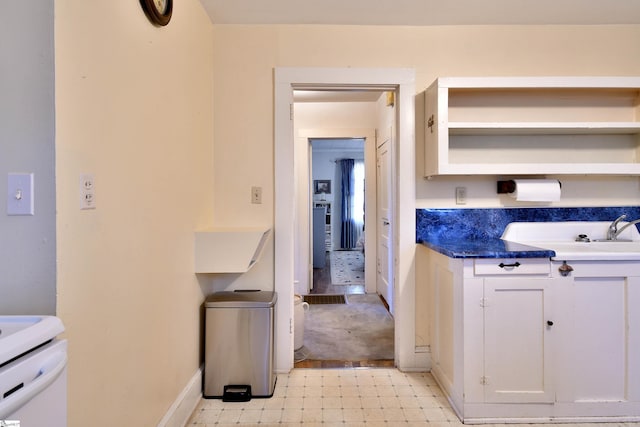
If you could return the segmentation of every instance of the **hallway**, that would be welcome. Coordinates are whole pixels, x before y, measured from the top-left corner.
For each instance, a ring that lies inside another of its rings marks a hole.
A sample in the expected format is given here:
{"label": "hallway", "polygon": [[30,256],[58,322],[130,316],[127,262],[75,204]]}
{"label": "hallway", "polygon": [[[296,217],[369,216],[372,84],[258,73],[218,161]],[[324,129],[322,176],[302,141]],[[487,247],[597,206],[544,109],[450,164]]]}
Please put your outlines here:
{"label": "hallway", "polygon": [[[308,354],[308,346],[304,346],[295,352],[294,368],[346,368],[369,367],[385,367],[390,368],[394,367],[394,359],[378,359],[372,360],[368,358],[364,357],[358,360],[349,360],[327,357],[316,359],[307,358]],[[314,288],[309,295],[365,295],[365,285],[333,285],[331,282],[331,267],[330,256],[331,252],[325,252],[326,260],[325,267],[320,269],[314,269]],[[330,307],[334,304],[322,304],[315,305],[314,309],[319,310],[330,310],[343,313],[345,311]],[[309,339],[309,312],[306,313],[305,341]],[[344,325],[351,321],[349,317],[342,314],[343,320],[338,322]],[[385,302],[381,298],[381,304],[387,309]],[[337,330],[335,336],[340,336]]]}

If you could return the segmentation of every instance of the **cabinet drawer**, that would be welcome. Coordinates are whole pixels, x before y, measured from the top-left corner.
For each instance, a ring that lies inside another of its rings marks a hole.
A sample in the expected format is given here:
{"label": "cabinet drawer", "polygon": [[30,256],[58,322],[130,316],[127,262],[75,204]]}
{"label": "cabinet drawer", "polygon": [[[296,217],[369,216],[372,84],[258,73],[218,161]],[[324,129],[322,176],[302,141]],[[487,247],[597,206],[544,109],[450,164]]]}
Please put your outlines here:
{"label": "cabinet drawer", "polygon": [[522,259],[512,258],[505,258],[501,259],[477,259],[474,263],[474,275],[546,275],[550,274],[550,261],[545,258],[526,258]]}

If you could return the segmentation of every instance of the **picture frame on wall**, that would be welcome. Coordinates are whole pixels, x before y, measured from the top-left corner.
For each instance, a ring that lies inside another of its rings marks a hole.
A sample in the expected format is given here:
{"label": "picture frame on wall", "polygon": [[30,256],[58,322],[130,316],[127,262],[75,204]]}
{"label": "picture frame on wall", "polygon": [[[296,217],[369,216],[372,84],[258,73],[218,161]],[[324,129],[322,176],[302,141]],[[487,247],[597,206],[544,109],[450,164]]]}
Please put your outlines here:
{"label": "picture frame on wall", "polygon": [[331,180],[314,180],[314,193],[317,194],[331,194]]}

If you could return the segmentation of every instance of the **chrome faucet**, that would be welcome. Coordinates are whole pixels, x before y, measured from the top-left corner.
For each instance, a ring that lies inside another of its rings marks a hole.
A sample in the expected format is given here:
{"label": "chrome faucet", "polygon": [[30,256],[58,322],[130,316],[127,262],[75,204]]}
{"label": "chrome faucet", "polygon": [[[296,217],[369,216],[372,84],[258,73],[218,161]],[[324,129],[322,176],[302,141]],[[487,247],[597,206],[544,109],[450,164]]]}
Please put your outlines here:
{"label": "chrome faucet", "polygon": [[626,219],[627,215],[623,214],[616,219],[609,225],[606,239],[609,240],[616,240],[619,233],[620,233],[617,228],[619,222],[625,219]]}
{"label": "chrome faucet", "polygon": [[616,241],[618,237],[624,230],[630,226],[635,224],[640,223],[640,218],[625,224],[618,230],[618,225],[620,221],[624,220],[627,216],[623,214],[611,223],[608,229],[607,234],[607,240]]}

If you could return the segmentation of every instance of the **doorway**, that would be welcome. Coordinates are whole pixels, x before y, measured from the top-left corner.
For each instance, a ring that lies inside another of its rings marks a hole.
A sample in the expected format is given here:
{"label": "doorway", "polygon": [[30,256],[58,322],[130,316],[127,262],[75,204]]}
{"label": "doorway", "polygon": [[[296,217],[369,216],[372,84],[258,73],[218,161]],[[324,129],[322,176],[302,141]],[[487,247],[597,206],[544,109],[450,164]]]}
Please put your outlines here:
{"label": "doorway", "polygon": [[394,319],[396,333],[394,338],[395,364],[402,369],[418,368],[415,346],[415,309],[414,305],[415,283],[413,272],[413,255],[415,248],[415,152],[413,133],[414,115],[415,71],[407,69],[379,69],[277,68],[275,75],[275,185],[276,189],[275,206],[275,289],[279,296],[279,302],[276,314],[276,372],[288,372],[293,366],[293,313],[295,237],[300,218],[296,213],[295,150],[292,112],[294,88],[319,88],[338,87],[345,89],[352,87],[386,90],[391,87],[397,91],[397,141],[392,149],[396,165],[393,184],[396,195],[393,207],[397,225],[392,241],[394,276],[394,297],[397,309]]}
{"label": "doorway", "polygon": [[[394,320],[391,314],[393,266],[389,264],[391,218],[388,214],[393,193],[391,187],[391,161],[384,162],[385,168],[376,167],[376,160],[389,159],[390,129],[395,128],[395,88],[386,91],[363,88],[294,91],[293,126],[296,138],[295,147],[301,158],[308,151],[309,159],[295,158],[301,190],[296,193],[297,204],[310,202],[310,217],[307,229],[301,220],[300,232],[295,238],[296,252],[304,252],[302,238],[309,235],[313,276],[308,288],[298,286],[306,309],[297,306],[294,315],[294,359],[296,367],[387,366],[394,360]],[[304,276],[304,261],[296,265],[295,278]],[[377,217],[386,219],[386,226],[378,226]],[[371,136],[356,129],[370,129]],[[384,245],[378,243],[379,237],[386,237]],[[328,132],[341,137],[327,137]],[[301,188],[310,188],[308,194]],[[383,172],[386,179],[378,177]],[[325,137],[309,136],[320,134]],[[348,127],[355,130],[344,131]]]}
{"label": "doorway", "polygon": [[[365,170],[365,138],[310,138],[309,184],[311,205],[310,232],[313,273],[310,292],[303,297],[307,309],[296,311],[295,332],[295,367],[301,368],[372,367],[393,366],[393,341],[394,329],[393,318],[373,286],[369,286],[369,293],[365,292],[365,260],[369,254],[375,259],[375,251],[367,254],[366,247],[365,209],[365,179],[375,183],[375,171]],[[375,240],[376,234],[374,229],[369,233],[369,240]],[[369,262],[369,268],[375,267],[373,263]],[[375,276],[369,271],[369,279]]]}
{"label": "doorway", "polygon": [[316,295],[329,294],[365,294],[365,285],[366,229],[364,224],[365,216],[365,178],[367,174],[365,166],[365,138],[314,138],[309,140],[311,147],[310,194],[312,215],[310,223],[313,273],[310,294]]}

